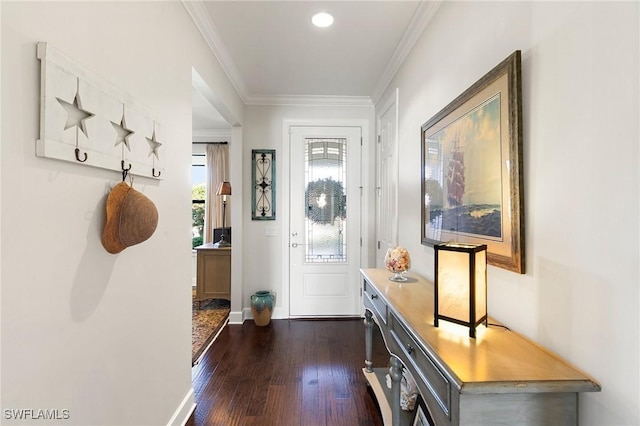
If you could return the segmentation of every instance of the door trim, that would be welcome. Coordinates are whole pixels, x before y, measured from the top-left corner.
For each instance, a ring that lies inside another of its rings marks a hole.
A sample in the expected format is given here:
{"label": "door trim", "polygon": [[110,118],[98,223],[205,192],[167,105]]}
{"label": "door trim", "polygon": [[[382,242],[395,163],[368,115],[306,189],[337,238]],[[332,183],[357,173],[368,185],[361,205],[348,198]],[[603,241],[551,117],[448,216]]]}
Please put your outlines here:
{"label": "door trim", "polygon": [[[368,228],[370,220],[369,215],[364,214],[369,204],[368,191],[365,189],[370,187],[369,170],[364,168],[371,162],[365,160],[369,158],[370,134],[370,120],[364,119],[292,119],[284,118],[282,129],[282,153],[279,157],[284,169],[282,175],[280,196],[286,197],[287,205],[290,194],[290,183],[289,166],[290,162],[289,141],[289,132],[291,126],[304,127],[360,127],[362,138],[361,169],[360,184],[363,188],[362,194],[361,223],[361,235],[363,239],[359,262],[362,267],[368,267],[369,249],[370,245]],[[290,277],[289,270],[290,266],[289,257],[289,228],[290,214],[288,208],[282,208],[279,213],[282,220],[280,228],[282,237],[282,253],[288,254],[282,256],[282,294],[276,295],[280,300],[284,318],[290,318]]]}
{"label": "door trim", "polygon": [[[381,136],[381,120],[387,111],[393,108],[395,117],[395,125],[394,134],[395,140],[394,144],[395,148],[395,174],[394,178],[395,194],[396,199],[394,201],[397,213],[398,208],[399,174],[399,87],[395,89],[382,104],[381,108],[376,108],[376,139]],[[378,217],[380,212],[379,199],[377,195],[377,186],[379,182],[379,174],[381,166],[380,162],[378,140],[376,140],[375,156],[374,200],[376,216],[374,224],[375,231],[374,250],[374,265],[378,267],[384,266],[378,264],[378,254],[377,243],[379,239]],[[398,214],[394,223],[392,223],[394,239],[394,244],[398,246],[399,230]]]}

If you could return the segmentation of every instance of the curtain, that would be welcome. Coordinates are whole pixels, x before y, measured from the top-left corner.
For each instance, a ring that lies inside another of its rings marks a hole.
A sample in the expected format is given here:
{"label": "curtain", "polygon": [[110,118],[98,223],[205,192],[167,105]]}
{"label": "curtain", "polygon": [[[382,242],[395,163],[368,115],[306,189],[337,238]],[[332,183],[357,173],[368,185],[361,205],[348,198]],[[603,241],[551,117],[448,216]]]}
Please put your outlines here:
{"label": "curtain", "polygon": [[[221,182],[228,180],[228,144],[208,144],[206,153],[207,159],[206,212],[205,215],[205,243],[212,242],[214,228],[222,227],[222,196],[215,195]],[[227,212],[225,225],[230,228],[230,198],[228,195],[227,200]]]}

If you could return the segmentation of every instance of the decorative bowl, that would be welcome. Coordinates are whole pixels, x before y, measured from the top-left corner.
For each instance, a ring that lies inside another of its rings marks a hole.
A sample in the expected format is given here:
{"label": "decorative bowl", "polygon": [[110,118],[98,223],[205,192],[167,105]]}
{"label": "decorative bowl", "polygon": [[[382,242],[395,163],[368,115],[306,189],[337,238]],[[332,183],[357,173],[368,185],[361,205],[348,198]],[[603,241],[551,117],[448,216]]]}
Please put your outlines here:
{"label": "decorative bowl", "polygon": [[411,262],[410,255],[406,249],[402,247],[394,247],[388,249],[385,256],[385,263],[386,269],[394,274],[394,275],[389,278],[392,281],[400,282],[407,281],[407,278],[403,274],[411,268]]}

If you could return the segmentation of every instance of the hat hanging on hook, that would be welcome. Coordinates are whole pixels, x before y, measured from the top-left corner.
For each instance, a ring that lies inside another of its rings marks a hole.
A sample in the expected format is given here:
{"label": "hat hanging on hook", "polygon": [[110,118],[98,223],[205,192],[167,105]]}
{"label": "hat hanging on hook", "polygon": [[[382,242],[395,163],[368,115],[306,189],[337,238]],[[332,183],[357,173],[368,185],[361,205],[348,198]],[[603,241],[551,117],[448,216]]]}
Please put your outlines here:
{"label": "hat hanging on hook", "polygon": [[[145,241],[154,234],[158,221],[158,214],[157,209],[153,202],[143,194],[133,188],[123,181],[117,184],[108,195],[106,203],[106,221],[102,235],[102,244],[109,253],[115,254],[121,252],[126,248]],[[122,177],[126,177],[124,170]]]}

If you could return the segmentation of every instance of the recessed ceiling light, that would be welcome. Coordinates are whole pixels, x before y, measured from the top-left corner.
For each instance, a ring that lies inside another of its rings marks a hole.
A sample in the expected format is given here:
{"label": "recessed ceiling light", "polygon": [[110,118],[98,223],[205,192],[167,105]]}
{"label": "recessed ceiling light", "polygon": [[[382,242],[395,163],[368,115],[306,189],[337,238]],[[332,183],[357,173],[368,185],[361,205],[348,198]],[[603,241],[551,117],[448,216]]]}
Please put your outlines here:
{"label": "recessed ceiling light", "polygon": [[328,13],[322,12],[315,14],[312,18],[312,22],[315,26],[320,27],[322,28],[331,26],[333,23],[334,19],[332,15]]}

